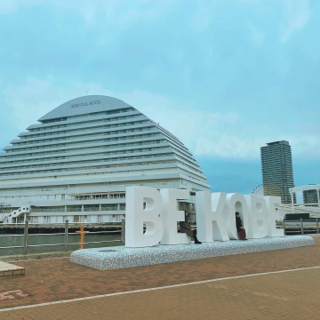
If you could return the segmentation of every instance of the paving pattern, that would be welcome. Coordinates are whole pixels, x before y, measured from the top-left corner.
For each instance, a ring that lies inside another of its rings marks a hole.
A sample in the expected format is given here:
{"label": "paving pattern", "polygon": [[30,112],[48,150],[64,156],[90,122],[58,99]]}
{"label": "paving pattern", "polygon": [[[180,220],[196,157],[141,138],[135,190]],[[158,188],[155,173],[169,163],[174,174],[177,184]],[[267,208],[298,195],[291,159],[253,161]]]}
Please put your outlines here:
{"label": "paving pattern", "polygon": [[[320,259],[320,238],[317,237],[313,246],[231,256],[126,269],[103,271],[91,269],[71,263],[68,259],[18,262],[16,264],[26,268],[26,277],[4,279],[0,281],[0,319],[12,320],[21,319],[44,319],[48,320],[65,319],[183,319],[187,318],[205,319],[320,319],[318,298],[320,293]],[[30,306],[42,303],[56,303],[43,306],[3,311],[7,308]],[[60,300],[76,299],[95,296],[104,294],[104,297],[61,303]],[[117,293],[156,288],[174,285],[181,286],[123,294]],[[277,271],[304,268],[300,270],[280,273]],[[244,275],[250,275],[259,273],[270,273],[264,275],[237,277]],[[198,281],[207,281],[204,283],[182,285]]]}

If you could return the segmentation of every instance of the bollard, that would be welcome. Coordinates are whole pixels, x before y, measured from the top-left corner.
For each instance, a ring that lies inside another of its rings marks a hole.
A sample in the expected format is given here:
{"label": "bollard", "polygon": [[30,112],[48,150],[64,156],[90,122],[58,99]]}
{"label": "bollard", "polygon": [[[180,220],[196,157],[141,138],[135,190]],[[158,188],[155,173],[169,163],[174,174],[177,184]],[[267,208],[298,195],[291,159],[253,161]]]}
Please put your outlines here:
{"label": "bollard", "polygon": [[318,218],[316,218],[316,222],[317,232],[319,235],[319,227]]}
{"label": "bollard", "polygon": [[283,219],[283,223],[284,235],[286,235],[286,231],[285,218]]}
{"label": "bollard", "polygon": [[75,232],[80,234],[80,249],[84,249],[84,237],[86,233],[89,233],[89,231],[84,231],[84,226],[82,225],[79,231],[77,231]]}
{"label": "bollard", "polygon": [[122,219],[121,239],[121,244],[124,245],[125,245],[125,219]]}
{"label": "bollard", "polygon": [[27,255],[28,241],[28,220],[25,220],[24,236],[24,240],[23,255]]}
{"label": "bollard", "polygon": [[64,250],[67,251],[68,251],[68,224],[69,220],[67,219],[65,222],[65,229],[64,244]]}
{"label": "bollard", "polygon": [[300,224],[301,230],[301,234],[304,235],[303,223],[303,219],[301,217],[300,219]]}

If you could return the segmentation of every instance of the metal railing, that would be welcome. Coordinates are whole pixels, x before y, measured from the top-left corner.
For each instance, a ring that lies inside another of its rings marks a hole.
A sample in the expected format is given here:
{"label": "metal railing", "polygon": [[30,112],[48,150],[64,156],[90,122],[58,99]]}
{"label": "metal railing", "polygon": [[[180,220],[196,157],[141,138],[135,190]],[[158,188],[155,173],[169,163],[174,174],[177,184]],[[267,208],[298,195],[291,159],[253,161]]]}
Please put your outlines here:
{"label": "metal railing", "polygon": [[[64,251],[68,252],[68,247],[74,245],[86,245],[90,244],[113,243],[121,243],[121,245],[125,245],[125,220],[123,219],[121,223],[121,229],[117,230],[105,231],[91,231],[87,234],[108,234],[121,233],[121,240],[113,240],[82,242],[69,242],[69,235],[81,235],[78,233],[70,233],[69,230],[70,225],[68,219],[62,224],[57,223],[53,224],[48,224],[45,226],[52,226],[56,227],[59,226],[64,227],[64,233],[53,233],[29,234],[29,226],[30,225],[28,219],[24,224],[24,234],[20,234],[0,235],[0,237],[23,237],[23,246],[10,246],[0,247],[0,249],[23,249],[23,255],[28,255],[28,248],[33,247],[41,247],[60,246],[64,246]],[[29,237],[46,236],[61,236],[64,235],[64,243],[54,243],[32,244],[28,244]],[[105,224],[99,223],[83,223],[72,223],[72,225],[76,225],[83,226],[83,225],[90,226],[105,226]]]}
{"label": "metal railing", "polygon": [[303,220],[301,217],[300,220],[283,220],[283,224],[284,234],[289,234],[296,233],[301,234],[303,235],[307,233],[310,234],[315,233],[319,234],[319,219],[317,218],[312,221],[310,220]]}
{"label": "metal railing", "polygon": [[307,203],[303,204],[277,204],[274,206],[281,211],[283,216],[287,214],[302,213],[307,213],[313,218],[320,218],[320,208],[317,204],[311,203]]}

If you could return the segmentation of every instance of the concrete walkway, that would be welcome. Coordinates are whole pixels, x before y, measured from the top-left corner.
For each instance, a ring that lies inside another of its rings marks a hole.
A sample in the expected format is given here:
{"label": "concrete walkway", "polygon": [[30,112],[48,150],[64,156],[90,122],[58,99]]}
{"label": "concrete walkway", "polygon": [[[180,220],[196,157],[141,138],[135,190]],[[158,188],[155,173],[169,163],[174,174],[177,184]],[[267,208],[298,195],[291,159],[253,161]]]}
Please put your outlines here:
{"label": "concrete walkway", "polygon": [[319,319],[318,300],[320,292],[320,237],[315,237],[316,246],[313,246],[206,259],[193,261],[180,262],[144,267],[105,271],[96,270],[70,263],[67,259],[17,262],[15,264],[26,268],[26,276],[0,280],[0,319],[44,319],[48,320],[65,319],[181,319],[189,318],[200,319]]}

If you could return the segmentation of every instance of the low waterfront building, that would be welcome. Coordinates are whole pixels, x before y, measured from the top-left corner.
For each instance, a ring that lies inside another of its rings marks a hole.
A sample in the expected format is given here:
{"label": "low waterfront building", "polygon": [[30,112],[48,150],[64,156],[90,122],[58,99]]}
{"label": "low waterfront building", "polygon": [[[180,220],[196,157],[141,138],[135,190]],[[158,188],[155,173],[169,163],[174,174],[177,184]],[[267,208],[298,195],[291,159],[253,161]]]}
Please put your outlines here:
{"label": "low waterfront building", "polygon": [[[310,189],[308,190],[304,190],[303,193],[303,203],[308,204],[317,204],[318,206],[318,191],[315,189]],[[311,185],[311,186],[316,184],[308,184]]]}
{"label": "low waterfront building", "polygon": [[296,197],[297,192],[302,192],[303,199],[303,203],[306,204],[314,204],[318,206],[320,206],[320,185],[314,184],[309,184],[309,185],[294,187],[289,190],[292,197]]}

